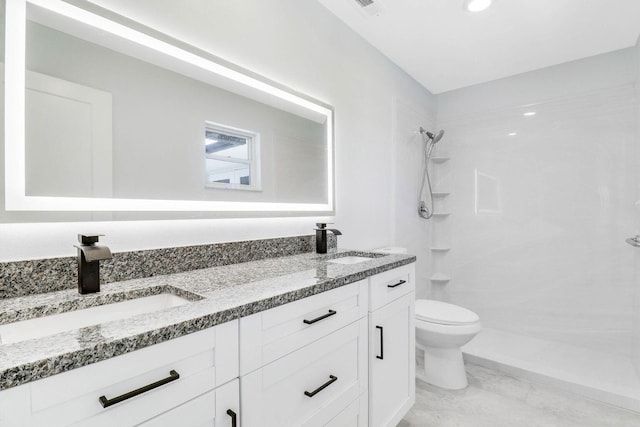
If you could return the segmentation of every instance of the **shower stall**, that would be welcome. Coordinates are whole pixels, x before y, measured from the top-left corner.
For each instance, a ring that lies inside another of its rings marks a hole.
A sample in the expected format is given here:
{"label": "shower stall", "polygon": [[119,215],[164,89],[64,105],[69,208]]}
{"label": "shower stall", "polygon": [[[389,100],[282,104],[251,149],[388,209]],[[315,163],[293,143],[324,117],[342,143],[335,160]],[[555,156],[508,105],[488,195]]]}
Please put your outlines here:
{"label": "shower stall", "polygon": [[[640,46],[629,48],[438,95],[437,117],[431,128],[446,129],[446,137],[433,146],[432,158],[447,159],[448,168],[431,182],[435,192],[446,190],[447,222],[432,219],[423,231],[439,241],[440,253],[433,244],[416,246],[419,258],[428,260],[423,280],[428,286],[426,297],[447,301],[470,309],[479,315],[485,329],[463,349],[466,360],[549,383],[618,406],[640,411],[640,249],[624,242],[640,228],[640,210],[636,204],[640,197],[640,151],[638,106],[640,79]],[[437,273],[448,280],[431,280]],[[446,253],[447,263],[439,262]]]}

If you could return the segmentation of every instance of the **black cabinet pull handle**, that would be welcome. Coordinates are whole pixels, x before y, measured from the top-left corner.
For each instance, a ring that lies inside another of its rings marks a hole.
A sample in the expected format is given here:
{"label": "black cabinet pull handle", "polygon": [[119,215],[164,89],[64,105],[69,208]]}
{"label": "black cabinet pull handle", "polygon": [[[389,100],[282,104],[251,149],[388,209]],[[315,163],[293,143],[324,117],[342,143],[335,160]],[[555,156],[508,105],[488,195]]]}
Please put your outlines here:
{"label": "black cabinet pull handle", "polygon": [[237,427],[237,415],[233,410],[229,409],[225,412],[231,417],[231,427]]}
{"label": "black cabinet pull handle", "polygon": [[304,394],[309,397],[312,397],[330,385],[338,379],[336,376],[332,375],[329,376],[330,380],[325,383],[313,391],[311,392],[305,391]]}
{"label": "black cabinet pull handle", "polygon": [[112,399],[107,399],[104,395],[99,397],[99,400],[104,409],[106,408],[126,400],[144,393],[159,387],[163,385],[176,380],[180,378],[180,376],[175,370],[171,370],[168,377],[148,385],[142,387],[127,393],[123,394]]}
{"label": "black cabinet pull handle", "polygon": [[381,326],[376,326],[376,328],[380,330],[380,353],[379,357],[378,355],[375,357],[383,361],[384,357],[384,343],[383,345],[384,340],[383,331],[383,327]]}
{"label": "black cabinet pull handle", "polygon": [[400,280],[399,282],[393,285],[387,285],[389,289],[390,288],[394,288],[401,285],[406,283],[406,281],[404,280]]}
{"label": "black cabinet pull handle", "polygon": [[334,310],[329,310],[327,314],[323,315],[311,320],[304,319],[303,322],[306,324],[312,324],[319,321],[329,317],[338,313]]}

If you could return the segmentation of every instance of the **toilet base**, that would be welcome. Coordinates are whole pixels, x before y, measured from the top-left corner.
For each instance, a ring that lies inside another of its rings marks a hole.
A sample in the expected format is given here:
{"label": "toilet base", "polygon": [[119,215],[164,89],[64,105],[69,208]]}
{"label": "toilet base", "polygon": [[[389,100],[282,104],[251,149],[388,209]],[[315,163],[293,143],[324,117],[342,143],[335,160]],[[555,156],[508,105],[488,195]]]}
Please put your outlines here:
{"label": "toilet base", "polygon": [[468,382],[461,349],[459,348],[444,348],[426,347],[417,344],[415,346],[424,352],[423,361],[425,366],[418,366],[416,370],[416,376],[421,380],[433,385],[447,389],[456,390],[463,389],[468,386]]}

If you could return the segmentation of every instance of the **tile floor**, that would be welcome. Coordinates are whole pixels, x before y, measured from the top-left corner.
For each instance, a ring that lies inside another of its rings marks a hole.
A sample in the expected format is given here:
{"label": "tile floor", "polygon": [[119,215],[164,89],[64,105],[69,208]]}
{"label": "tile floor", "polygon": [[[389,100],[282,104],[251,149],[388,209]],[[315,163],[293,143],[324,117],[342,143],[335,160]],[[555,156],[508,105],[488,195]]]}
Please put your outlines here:
{"label": "tile floor", "polygon": [[640,412],[640,379],[629,356],[618,355],[559,342],[546,340],[489,328],[484,328],[477,336],[462,348],[466,361],[478,365],[501,370],[519,378],[527,378],[536,383],[557,384],[558,388],[617,406]]}
{"label": "tile floor", "polygon": [[451,391],[435,387],[418,380],[416,388],[416,403],[409,413],[397,427],[600,427],[640,427],[640,414],[601,403],[545,385],[536,384],[522,379],[514,378],[497,371],[471,364],[467,364],[469,387],[463,390]]}

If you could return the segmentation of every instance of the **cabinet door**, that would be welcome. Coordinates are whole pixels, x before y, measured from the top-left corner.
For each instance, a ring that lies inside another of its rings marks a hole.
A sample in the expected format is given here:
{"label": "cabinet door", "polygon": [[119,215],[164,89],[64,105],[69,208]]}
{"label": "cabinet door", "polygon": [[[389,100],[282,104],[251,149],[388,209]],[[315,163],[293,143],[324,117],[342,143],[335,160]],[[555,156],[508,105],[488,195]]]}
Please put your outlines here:
{"label": "cabinet door", "polygon": [[369,320],[369,370],[370,374],[369,403],[369,413],[370,425],[374,427],[389,426],[396,426],[415,401],[415,359],[414,310],[414,294],[410,293],[382,307],[371,314]]}

